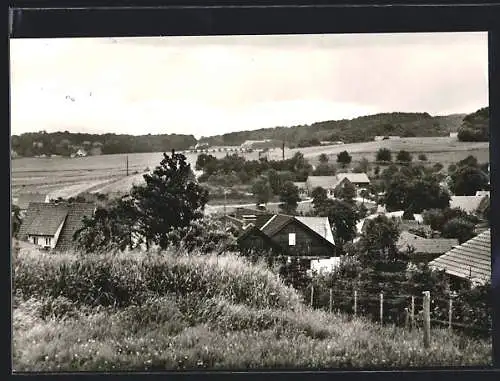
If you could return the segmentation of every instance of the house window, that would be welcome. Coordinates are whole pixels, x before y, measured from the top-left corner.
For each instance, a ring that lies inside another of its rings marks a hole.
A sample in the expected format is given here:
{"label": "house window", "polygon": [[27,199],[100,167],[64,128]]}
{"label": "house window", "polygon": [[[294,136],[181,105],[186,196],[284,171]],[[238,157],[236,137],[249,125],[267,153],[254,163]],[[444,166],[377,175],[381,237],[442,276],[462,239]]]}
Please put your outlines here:
{"label": "house window", "polygon": [[50,246],[51,242],[51,238],[50,237],[46,237],[45,240],[45,244],[46,246]]}
{"label": "house window", "polygon": [[294,233],[289,233],[289,246],[295,246],[296,242],[296,234]]}

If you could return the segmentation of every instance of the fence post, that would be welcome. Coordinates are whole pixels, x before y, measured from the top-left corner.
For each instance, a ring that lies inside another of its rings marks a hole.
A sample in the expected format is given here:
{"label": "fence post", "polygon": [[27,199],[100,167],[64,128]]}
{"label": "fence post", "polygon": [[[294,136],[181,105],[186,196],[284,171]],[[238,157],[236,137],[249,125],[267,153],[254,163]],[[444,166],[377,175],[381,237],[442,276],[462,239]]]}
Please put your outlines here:
{"label": "fence post", "polygon": [[333,305],[333,290],[331,287],[329,290],[329,312],[332,313]]}
{"label": "fence post", "polygon": [[314,295],[314,287],[315,286],[311,285],[311,300],[310,298],[311,307],[313,307]]}
{"label": "fence post", "polygon": [[414,329],[415,327],[415,298],[412,294],[411,299],[411,316],[410,314],[411,320],[411,329]]}
{"label": "fence post", "polygon": [[449,305],[449,316],[448,327],[450,331],[452,328],[452,318],[453,304],[453,300],[451,295],[450,294]]}
{"label": "fence post", "polygon": [[357,290],[355,290],[354,293],[354,315],[356,318],[357,314]]}
{"label": "fence post", "polygon": [[381,291],[380,296],[380,323],[383,324],[383,294]]}
{"label": "fence post", "polygon": [[424,328],[424,345],[425,349],[430,347],[430,291],[424,291],[423,294],[424,294],[423,305],[423,318],[424,320],[423,324]]}

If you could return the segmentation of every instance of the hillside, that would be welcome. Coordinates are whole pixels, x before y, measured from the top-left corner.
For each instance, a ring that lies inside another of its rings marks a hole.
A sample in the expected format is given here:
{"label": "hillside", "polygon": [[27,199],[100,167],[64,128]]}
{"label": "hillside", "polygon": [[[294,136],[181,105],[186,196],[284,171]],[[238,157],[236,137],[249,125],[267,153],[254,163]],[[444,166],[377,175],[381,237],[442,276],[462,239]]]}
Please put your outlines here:
{"label": "hillside", "polygon": [[360,117],[349,120],[329,121],[318,122],[310,125],[301,125],[289,127],[283,127],[267,128],[250,131],[243,131],[208,137],[203,137],[199,140],[214,145],[240,145],[246,140],[275,139],[281,141],[285,140],[290,148],[298,146],[317,145],[321,141],[342,141],[346,143],[352,143],[371,140],[378,135],[397,135],[405,137],[448,136],[450,132],[457,132],[465,114],[455,114],[444,116],[432,116],[427,113],[384,113]]}
{"label": "hillside", "polygon": [[321,368],[401,367],[487,365],[491,363],[491,340],[468,339],[446,330],[433,329],[431,348],[423,349],[421,329],[411,331],[369,322],[363,319],[311,309],[303,304],[295,290],[284,285],[279,278],[262,264],[254,265],[234,255],[187,255],[139,253],[78,256],[73,254],[51,255],[27,250],[14,256],[13,356],[13,371],[149,371],[198,369]]}

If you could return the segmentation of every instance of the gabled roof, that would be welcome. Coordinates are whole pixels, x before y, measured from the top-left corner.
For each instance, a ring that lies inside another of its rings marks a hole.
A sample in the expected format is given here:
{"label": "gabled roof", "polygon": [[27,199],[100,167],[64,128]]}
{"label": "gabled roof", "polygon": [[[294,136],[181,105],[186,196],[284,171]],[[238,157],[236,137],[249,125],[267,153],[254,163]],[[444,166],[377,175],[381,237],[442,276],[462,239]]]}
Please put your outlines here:
{"label": "gabled roof", "polygon": [[17,195],[19,196],[13,198],[13,203],[23,210],[27,209],[30,203],[33,202],[37,202],[42,203],[46,201],[47,194],[37,193],[24,193],[22,194]]}
{"label": "gabled roof", "polygon": [[401,233],[396,246],[400,250],[406,250],[409,246],[414,248],[416,254],[420,253],[433,254],[441,254],[445,253],[450,250],[454,247],[458,245],[458,239],[447,239],[441,238],[433,239],[423,238],[409,232],[403,231]]}
{"label": "gabled roof", "polygon": [[310,189],[314,189],[318,187],[321,187],[325,189],[331,189],[336,187],[336,186],[339,182],[338,178],[335,176],[308,176],[306,183],[307,185]]}
{"label": "gabled roof", "polygon": [[351,182],[355,184],[358,183],[370,183],[370,181],[366,173],[340,173],[338,174],[337,175],[337,179],[340,181],[346,178]]}
{"label": "gabled roof", "polygon": [[450,203],[450,208],[458,208],[468,213],[474,213],[478,208],[482,201],[485,196],[451,196]]}
{"label": "gabled roof", "polygon": [[329,221],[327,217],[305,217],[291,216],[279,214],[275,214],[275,215],[263,217],[257,221],[257,226],[264,234],[270,238],[277,234],[286,226],[291,223],[298,223],[314,234],[319,236],[333,245],[335,245]]}
{"label": "gabled roof", "polygon": [[[19,239],[26,240],[28,235],[35,235],[35,231],[42,235],[54,235],[61,222],[64,222],[56,247],[57,250],[67,250],[73,248],[73,235],[75,231],[82,227],[82,221],[85,216],[90,217],[94,214],[95,207],[95,203],[68,203],[64,202],[60,203],[55,203],[30,203],[23,222],[18,233]],[[43,224],[49,226],[44,229]]]}
{"label": "gabled roof", "polygon": [[491,238],[490,229],[456,247],[429,263],[430,266],[442,270],[451,275],[464,279],[469,279],[474,282],[483,283],[491,281]]}
{"label": "gabled roof", "polygon": [[27,230],[27,235],[50,236],[54,236],[61,225],[65,220],[67,216],[67,211],[62,209],[56,209],[50,210],[46,207],[43,211],[42,209],[39,214],[35,215],[30,225]]}
{"label": "gabled roof", "polygon": [[333,244],[334,244],[334,240],[333,235],[329,221],[327,217],[298,217],[298,216],[294,218],[304,225],[308,227],[322,237]]}

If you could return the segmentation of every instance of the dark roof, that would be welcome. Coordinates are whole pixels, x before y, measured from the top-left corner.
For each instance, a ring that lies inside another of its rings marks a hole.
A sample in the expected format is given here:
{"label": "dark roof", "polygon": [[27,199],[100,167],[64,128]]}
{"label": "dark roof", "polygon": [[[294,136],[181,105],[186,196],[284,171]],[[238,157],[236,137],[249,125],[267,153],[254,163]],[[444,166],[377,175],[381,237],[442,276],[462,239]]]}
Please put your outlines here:
{"label": "dark roof", "polygon": [[283,215],[279,214],[275,214],[269,218],[269,219],[264,225],[259,228],[265,234],[270,237],[274,236],[277,233],[289,223],[294,220],[294,216]]}
{"label": "dark roof", "polygon": [[[73,248],[73,235],[75,231],[82,227],[82,221],[84,216],[91,217],[95,208],[95,203],[76,203],[78,202],[68,203],[64,202],[62,203],[30,203],[23,222],[18,233],[19,239],[26,240],[29,234],[35,234],[33,229],[38,229],[43,230],[40,226],[40,221],[60,221],[61,215],[65,217],[64,225],[60,233],[58,241],[56,245],[56,249],[62,251]],[[50,222],[51,228],[57,222]],[[46,235],[53,235],[55,232]],[[51,230],[47,229],[45,232]]]}
{"label": "dark roof", "polygon": [[469,279],[475,282],[485,283],[491,280],[491,236],[489,228],[488,230],[458,246],[432,261],[429,265],[436,268],[444,270],[448,274],[464,279]]}
{"label": "dark roof", "polygon": [[27,235],[54,236],[59,228],[65,220],[67,215],[67,211],[62,209],[56,208],[52,210],[45,208],[45,210],[41,210],[39,214],[35,215],[30,225],[27,230]]}
{"label": "dark roof", "polygon": [[18,206],[21,210],[26,210],[31,202],[37,202],[41,203],[45,202],[47,194],[37,193],[22,193],[24,194],[20,194],[16,197],[13,197],[13,203]]}

